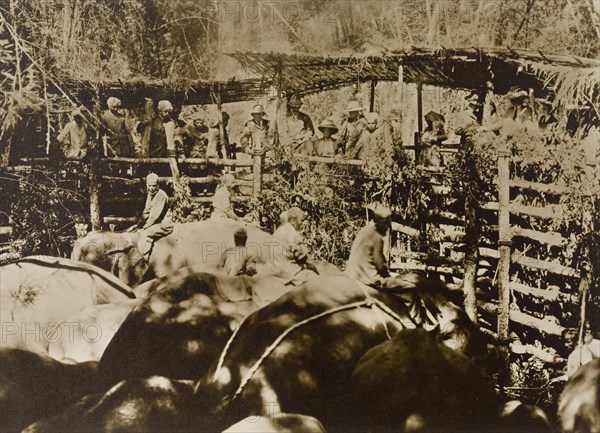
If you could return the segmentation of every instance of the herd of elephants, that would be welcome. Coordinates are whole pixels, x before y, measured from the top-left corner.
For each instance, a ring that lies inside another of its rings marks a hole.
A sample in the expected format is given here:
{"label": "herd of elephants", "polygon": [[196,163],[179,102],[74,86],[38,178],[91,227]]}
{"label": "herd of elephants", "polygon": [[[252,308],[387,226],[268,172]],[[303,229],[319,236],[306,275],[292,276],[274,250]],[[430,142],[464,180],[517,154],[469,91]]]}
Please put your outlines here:
{"label": "herd of elephants", "polygon": [[[564,385],[556,413],[546,413],[538,407],[504,398],[494,382],[494,350],[462,309],[462,293],[448,290],[440,281],[409,272],[396,277],[395,291],[376,290],[347,277],[332,265],[323,263],[300,284],[292,287],[269,275],[228,276],[219,269],[220,253],[233,245],[233,233],[242,223],[209,220],[176,225],[172,234],[156,242],[149,263],[141,259],[132,233],[92,232],[76,241],[71,259],[39,256],[0,266],[2,339],[0,347],[0,432],[10,432],[384,432],[600,432],[600,359],[585,365]],[[255,247],[262,260],[268,260],[271,234],[247,226],[247,247]]]}

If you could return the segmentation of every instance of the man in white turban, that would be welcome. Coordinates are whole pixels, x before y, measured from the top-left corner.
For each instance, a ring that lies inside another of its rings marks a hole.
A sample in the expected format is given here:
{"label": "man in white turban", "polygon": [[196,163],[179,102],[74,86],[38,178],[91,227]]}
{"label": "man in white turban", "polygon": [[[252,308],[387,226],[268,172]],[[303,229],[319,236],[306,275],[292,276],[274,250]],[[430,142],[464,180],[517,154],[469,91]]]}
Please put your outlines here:
{"label": "man in white turban", "polygon": [[107,101],[108,110],[103,111],[100,117],[100,120],[103,127],[101,133],[101,137],[106,136],[107,152],[107,156],[133,157],[134,153],[134,144],[132,135],[122,111],[122,105],[120,100],[115,97],[109,97]]}
{"label": "man in white turban", "polygon": [[182,152],[183,148],[181,132],[183,127],[185,127],[185,123],[178,120],[174,114],[171,102],[167,100],[162,100],[157,103],[158,116],[148,120],[140,122],[137,127],[137,132],[142,133],[147,127],[151,127],[149,146],[149,157],[154,158],[176,156],[178,152]]}

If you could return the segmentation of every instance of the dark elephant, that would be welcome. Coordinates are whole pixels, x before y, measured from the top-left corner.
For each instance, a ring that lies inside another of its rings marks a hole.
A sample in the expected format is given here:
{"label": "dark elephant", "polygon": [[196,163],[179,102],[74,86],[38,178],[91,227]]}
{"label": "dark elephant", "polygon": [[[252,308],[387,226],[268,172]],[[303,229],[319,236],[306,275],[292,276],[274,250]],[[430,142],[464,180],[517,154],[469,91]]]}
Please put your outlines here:
{"label": "dark elephant", "polygon": [[447,291],[438,282],[423,280],[414,275],[403,279],[407,290],[403,297],[379,291],[343,277],[321,277],[308,281],[247,318],[234,335],[211,373],[199,381],[196,392],[198,411],[202,416],[200,429],[220,430],[245,416],[265,416],[278,411],[307,414],[321,420],[329,432],[331,428],[344,431],[343,414],[347,413],[349,400],[349,380],[360,357],[371,348],[382,343],[403,329],[424,326],[431,328],[435,324],[431,321],[440,306],[448,302]]}
{"label": "dark elephant", "polygon": [[157,375],[178,379],[192,379],[202,376],[218,356],[235,327],[249,314],[287,292],[289,288],[268,277],[231,276],[198,272],[191,268],[183,268],[167,277],[154,280],[141,286],[146,296],[121,325],[106,349],[100,361],[98,380],[108,387],[124,379]]}
{"label": "dark elephant", "polygon": [[189,406],[193,389],[193,381],[178,381],[158,376],[153,377],[130,379],[119,383],[105,393],[87,395],[59,414],[36,422],[25,429],[23,433],[99,433],[112,432],[127,433],[131,432],[160,433],[169,432],[176,433],[191,432],[188,416],[190,412]]}
{"label": "dark elephant", "polygon": [[561,427],[564,432],[575,433],[600,433],[600,359],[596,359],[578,368],[576,372],[568,381],[560,397],[558,412]]}
{"label": "dark elephant", "polygon": [[39,355],[22,349],[0,349],[0,431],[8,433],[13,432],[19,432],[30,423],[37,419],[54,415],[83,396],[96,391],[95,380],[96,362],[89,362],[71,365],[61,363],[45,355]]}

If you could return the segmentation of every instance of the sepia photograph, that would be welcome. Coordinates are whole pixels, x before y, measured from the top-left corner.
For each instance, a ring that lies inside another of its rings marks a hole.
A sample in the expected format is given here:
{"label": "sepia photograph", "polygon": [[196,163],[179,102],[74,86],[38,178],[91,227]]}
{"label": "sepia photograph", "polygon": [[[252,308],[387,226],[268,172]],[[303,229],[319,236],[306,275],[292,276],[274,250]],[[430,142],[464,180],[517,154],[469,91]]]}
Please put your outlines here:
{"label": "sepia photograph", "polygon": [[0,0],[0,433],[600,433],[600,0]]}

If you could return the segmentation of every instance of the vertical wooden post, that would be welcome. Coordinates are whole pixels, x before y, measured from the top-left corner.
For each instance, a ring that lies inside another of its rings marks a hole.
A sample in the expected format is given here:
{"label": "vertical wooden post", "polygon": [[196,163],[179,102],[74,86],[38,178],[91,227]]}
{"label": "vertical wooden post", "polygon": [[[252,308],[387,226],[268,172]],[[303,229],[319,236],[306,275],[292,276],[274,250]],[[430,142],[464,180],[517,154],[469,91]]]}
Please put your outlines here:
{"label": "vertical wooden post", "polygon": [[419,135],[423,130],[423,102],[422,97],[423,85],[422,81],[417,84],[417,104],[418,117],[417,119],[418,129]]}
{"label": "vertical wooden post", "polygon": [[[222,106],[221,87],[219,83],[216,94],[217,109],[218,113],[219,140],[221,145],[221,151],[225,158],[229,158],[229,143],[226,143],[225,138],[224,124]],[[217,156],[218,154],[218,148],[217,150]]]}
{"label": "vertical wooden post", "polygon": [[[102,218],[100,206],[101,171],[101,159],[103,154],[100,150],[100,132],[101,128],[97,128],[94,138],[93,145],[88,148],[88,152],[90,157],[90,161],[87,167],[88,171],[89,187],[90,213],[90,218],[91,226],[93,231],[98,231],[102,229]],[[96,119],[100,118],[101,109],[100,104],[100,96],[97,91],[95,95],[94,115]]]}
{"label": "vertical wooden post", "polygon": [[509,355],[510,355],[508,346],[509,338],[510,303],[510,286],[511,237],[510,226],[510,194],[509,181],[510,177],[509,168],[509,164],[510,152],[506,149],[498,150],[498,185],[499,207],[499,253],[498,276],[498,310],[497,327],[498,341],[500,345],[501,367],[499,378],[499,383],[502,389],[509,383],[510,375]]}
{"label": "vertical wooden post", "polygon": [[420,145],[421,134],[423,130],[423,108],[422,93],[423,85],[420,81],[417,85],[417,124],[418,130],[415,136],[415,150],[414,148],[415,156],[415,163],[418,164],[421,150]]}
{"label": "vertical wooden post", "polygon": [[465,311],[469,317],[474,323],[478,323],[476,292],[477,273],[479,256],[478,252],[479,242],[479,236],[477,224],[477,210],[478,203],[473,195],[473,191],[467,186],[465,201],[465,235],[466,250],[464,266],[463,292],[464,296]]}
{"label": "vertical wooden post", "polygon": [[370,100],[369,111],[372,112],[374,111],[375,97],[375,93],[377,81],[375,80],[371,80],[370,91]]}
{"label": "vertical wooden post", "polygon": [[[469,317],[474,323],[478,323],[477,300],[476,298],[477,274],[479,258],[479,248],[478,205],[476,195],[478,188],[477,181],[473,178],[475,173],[469,172],[464,174],[467,178],[465,184],[465,231],[466,237],[465,241],[466,247],[464,270],[463,289],[465,309]],[[470,138],[463,136],[462,143],[465,157],[467,161],[467,170],[477,170],[474,163],[473,146]],[[478,96],[479,103],[484,104],[486,96],[485,88]],[[477,114],[477,121],[481,125],[483,117],[483,110],[481,109]]]}
{"label": "vertical wooden post", "polygon": [[252,193],[253,197],[257,197],[261,191],[262,185],[262,172],[265,152],[263,148],[257,149],[253,152],[253,178]]}
{"label": "vertical wooden post", "polygon": [[399,107],[402,111],[403,103],[403,87],[404,83],[403,78],[403,65],[399,65],[398,68],[398,101]]}
{"label": "vertical wooden post", "polygon": [[[149,145],[151,133],[151,127],[146,127],[143,132],[141,141],[142,145],[141,150],[141,155],[145,157],[149,157]],[[144,104],[144,120],[149,120],[153,118],[155,113],[154,110],[154,105],[152,99],[146,97]]]}
{"label": "vertical wooden post", "polygon": [[100,167],[100,163],[98,158],[95,154],[88,166],[89,170],[89,189],[90,211],[90,216],[91,226],[93,231],[98,231],[102,229],[102,220],[100,208],[100,188],[101,184]]}

